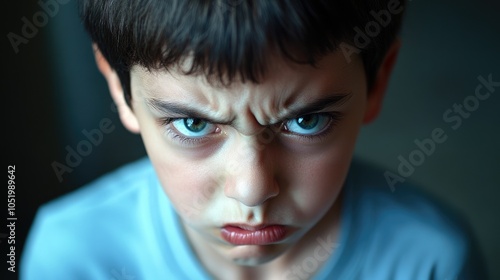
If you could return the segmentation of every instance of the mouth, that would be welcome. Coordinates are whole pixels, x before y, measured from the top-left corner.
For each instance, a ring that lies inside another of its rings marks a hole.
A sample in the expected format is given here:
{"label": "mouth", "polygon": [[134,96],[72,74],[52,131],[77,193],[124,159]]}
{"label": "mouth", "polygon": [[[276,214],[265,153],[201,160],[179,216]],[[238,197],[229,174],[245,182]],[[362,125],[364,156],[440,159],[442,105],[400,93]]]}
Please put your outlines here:
{"label": "mouth", "polygon": [[221,228],[221,235],[223,239],[230,243],[234,245],[265,245],[281,241],[286,237],[287,233],[287,227],[282,225],[269,225],[253,226],[241,224],[227,224]]}

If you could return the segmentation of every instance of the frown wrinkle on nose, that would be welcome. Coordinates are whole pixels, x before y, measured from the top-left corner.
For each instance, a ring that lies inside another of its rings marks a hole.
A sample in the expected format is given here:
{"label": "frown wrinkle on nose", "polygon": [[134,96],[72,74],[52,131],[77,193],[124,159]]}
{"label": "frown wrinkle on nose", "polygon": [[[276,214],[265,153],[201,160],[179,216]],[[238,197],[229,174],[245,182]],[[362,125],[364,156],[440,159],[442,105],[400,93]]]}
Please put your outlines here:
{"label": "frown wrinkle on nose", "polygon": [[264,149],[257,147],[248,141],[243,141],[234,148],[227,160],[226,169],[228,177],[224,190],[225,195],[238,201],[247,206],[256,206],[260,205],[269,199],[279,194],[279,187],[275,177],[274,166],[272,162],[272,155]]}

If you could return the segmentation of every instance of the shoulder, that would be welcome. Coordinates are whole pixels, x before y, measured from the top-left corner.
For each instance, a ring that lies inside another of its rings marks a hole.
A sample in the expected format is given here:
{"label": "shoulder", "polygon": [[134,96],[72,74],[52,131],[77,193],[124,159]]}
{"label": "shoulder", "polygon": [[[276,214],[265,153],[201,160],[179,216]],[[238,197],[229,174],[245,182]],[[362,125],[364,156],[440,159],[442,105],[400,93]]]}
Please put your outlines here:
{"label": "shoulder", "polygon": [[119,221],[119,217],[125,215],[135,207],[138,207],[149,191],[148,186],[152,184],[155,179],[153,169],[147,157],[142,159],[129,163],[97,179],[82,187],[45,204],[40,207],[35,218],[35,227],[37,224],[46,224],[45,228],[53,228],[53,226],[73,223],[72,228],[76,228],[80,225],[83,226],[88,223],[77,223],[74,221],[87,221],[95,224],[105,219],[110,224]]}
{"label": "shoulder", "polygon": [[78,189],[52,201],[40,207],[39,214],[51,213],[51,217],[55,219],[63,219],[74,214],[83,213],[87,211],[95,211],[96,208],[110,206],[125,196],[131,196],[138,192],[146,190],[143,186],[150,184],[152,179],[154,179],[154,170],[148,158],[142,158],[138,160],[127,164],[115,170],[100,177],[86,185]]}
{"label": "shoulder", "polygon": [[452,208],[444,201],[431,193],[416,185],[411,183],[405,183],[401,184],[395,189],[390,187],[384,176],[385,171],[380,167],[376,166],[357,160],[353,165],[349,175],[350,193],[354,205],[365,214],[368,210],[371,216],[382,218],[390,218],[392,222],[399,222],[414,226],[420,226],[424,228],[430,227],[438,231],[442,230],[454,232],[458,230],[462,227],[464,222],[457,210]]}
{"label": "shoulder", "polygon": [[[143,207],[148,203],[151,190],[150,186],[156,182],[153,169],[148,159],[144,158],[121,167],[72,192],[54,200],[40,207],[30,230],[21,262],[21,272],[25,279],[35,279],[40,275],[53,276],[69,272],[64,269],[87,266],[90,268],[102,261],[107,261],[131,248],[130,243],[132,236],[142,236],[140,224],[146,222],[142,219],[147,215],[147,207]],[[109,274],[112,269],[119,271],[121,266],[105,268]],[[92,269],[88,270],[85,275],[92,275]]]}
{"label": "shoulder", "polygon": [[[482,273],[479,254],[471,228],[461,213],[439,198],[410,183],[401,184],[397,189],[390,188],[384,176],[385,170],[356,160],[353,165],[349,178],[350,211],[353,223],[351,229],[359,232],[358,237],[362,239],[362,243],[370,249],[364,253],[362,258],[369,264],[379,264],[371,268],[375,271],[387,270],[394,274],[406,271],[414,271],[415,279],[470,279],[462,277],[467,273]],[[474,279],[484,279],[480,277]]]}

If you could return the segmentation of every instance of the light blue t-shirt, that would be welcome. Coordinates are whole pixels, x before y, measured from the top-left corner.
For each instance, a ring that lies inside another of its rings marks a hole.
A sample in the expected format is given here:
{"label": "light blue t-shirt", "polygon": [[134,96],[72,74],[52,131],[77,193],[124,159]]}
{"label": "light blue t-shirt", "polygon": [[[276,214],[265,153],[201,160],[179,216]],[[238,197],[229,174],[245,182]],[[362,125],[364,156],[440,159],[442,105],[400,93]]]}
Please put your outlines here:
{"label": "light blue t-shirt", "polygon": [[[47,204],[40,208],[30,231],[20,265],[20,280],[66,280],[79,279],[86,280],[213,279],[199,262],[182,231],[178,218],[161,187],[149,160],[145,158],[129,164],[101,178],[86,186]],[[483,262],[467,225],[440,203],[410,186],[401,186],[394,192],[386,185],[383,173],[354,160],[342,193],[344,197],[342,209],[339,240],[318,240],[318,256],[309,256],[300,265],[285,272],[282,279],[384,279],[432,279],[441,280],[472,279],[477,280],[486,279]],[[329,258],[316,275],[311,274],[317,263],[315,257]]]}

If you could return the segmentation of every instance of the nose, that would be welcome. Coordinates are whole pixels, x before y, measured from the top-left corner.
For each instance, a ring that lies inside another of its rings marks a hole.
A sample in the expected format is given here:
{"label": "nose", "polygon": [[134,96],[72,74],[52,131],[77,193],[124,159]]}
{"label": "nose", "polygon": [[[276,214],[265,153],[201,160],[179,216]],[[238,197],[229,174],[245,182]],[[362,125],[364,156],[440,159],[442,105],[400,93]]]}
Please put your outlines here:
{"label": "nose", "polygon": [[254,142],[248,141],[242,143],[240,142],[231,152],[226,164],[226,170],[229,174],[224,188],[224,192],[226,196],[237,200],[247,206],[252,207],[261,205],[266,201],[278,195],[279,189],[275,174],[275,160],[272,155],[271,148],[266,145],[260,145]]}

